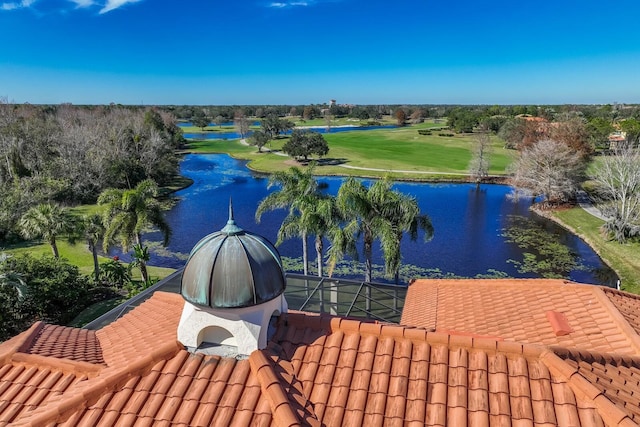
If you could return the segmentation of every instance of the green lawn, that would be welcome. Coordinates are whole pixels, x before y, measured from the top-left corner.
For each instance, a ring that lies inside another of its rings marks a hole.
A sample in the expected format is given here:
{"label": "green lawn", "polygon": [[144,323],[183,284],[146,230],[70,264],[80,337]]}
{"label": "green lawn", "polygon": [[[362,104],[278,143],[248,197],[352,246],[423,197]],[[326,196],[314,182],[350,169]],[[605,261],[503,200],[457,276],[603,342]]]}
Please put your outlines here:
{"label": "green lawn", "polygon": [[[435,125],[432,122],[419,125],[395,129],[383,129],[364,131],[343,132],[324,135],[331,149],[318,170],[320,174],[329,175],[383,176],[391,170],[409,171],[405,173],[393,173],[395,178],[428,180],[441,179],[462,179],[467,172],[468,164],[471,158],[472,136],[443,137],[436,135],[419,135],[417,130]],[[262,172],[270,172],[286,169],[295,164],[294,159],[272,153],[267,150],[278,151],[286,141],[286,137],[272,142],[262,149],[266,152],[258,153],[255,147],[246,146],[236,140],[222,141],[191,141],[186,151],[197,153],[227,153],[237,158],[249,160],[249,168]],[[504,149],[502,141],[494,137],[491,174],[503,176],[515,153]],[[350,169],[332,164],[331,161],[354,167],[379,169],[382,171],[370,171],[359,169]],[[423,172],[434,172],[432,176]]]}
{"label": "green lawn", "polygon": [[597,219],[580,208],[574,208],[568,210],[556,211],[552,215],[567,228],[584,239],[620,277],[622,289],[631,293],[640,294],[640,242],[621,244],[607,239],[599,230],[604,221]]}
{"label": "green lawn", "polygon": [[[70,263],[79,267],[82,274],[91,275],[93,271],[93,257],[85,242],[78,242],[74,245],[69,244],[67,240],[63,239],[58,239],[57,244],[61,258],[67,259]],[[5,245],[0,248],[0,252],[5,252],[9,254],[16,255],[27,253],[35,257],[39,257],[45,254],[52,255],[51,247],[47,244],[38,242],[23,242],[15,245]],[[163,278],[174,272],[174,269],[160,267],[148,266],[150,277]],[[136,268],[133,273],[134,278],[139,279],[139,272]],[[99,257],[100,262],[106,261],[109,258],[103,257]]]}

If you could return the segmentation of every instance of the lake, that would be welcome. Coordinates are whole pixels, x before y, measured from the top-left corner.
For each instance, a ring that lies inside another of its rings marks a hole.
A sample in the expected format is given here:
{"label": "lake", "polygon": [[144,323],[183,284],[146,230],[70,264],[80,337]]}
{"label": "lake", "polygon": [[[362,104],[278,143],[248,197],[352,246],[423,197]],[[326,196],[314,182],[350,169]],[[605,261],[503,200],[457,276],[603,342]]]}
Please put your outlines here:
{"label": "lake", "polygon": [[[328,128],[325,126],[314,126],[306,127],[307,130],[322,133],[334,133],[354,131],[376,130],[383,129],[393,129],[399,127],[396,125],[380,125],[378,126],[336,126]],[[184,133],[183,136],[188,139],[209,140],[225,140],[238,139],[241,137],[239,133],[233,132],[199,132],[195,133]],[[183,123],[182,126],[193,125],[190,123]],[[252,131],[249,131],[247,135],[251,135]],[[287,132],[284,134],[289,134],[292,132]]]}
{"label": "lake", "polygon": [[[416,197],[422,212],[430,215],[435,231],[434,239],[425,243],[422,235],[414,242],[407,236],[401,241],[405,277],[444,277],[453,275],[463,277],[504,274],[514,277],[541,277],[537,272],[521,272],[526,254],[536,254],[537,247],[522,248],[510,241],[519,233],[532,233],[543,241],[556,241],[570,252],[578,264],[562,274],[577,282],[613,285],[617,278],[588,245],[578,238],[555,224],[532,213],[529,209],[531,201],[520,200],[514,203],[508,196],[512,188],[504,185],[437,184],[398,182],[393,188]],[[182,268],[192,247],[203,237],[224,227],[228,218],[228,203],[232,196],[236,221],[244,229],[261,235],[274,242],[285,211],[275,211],[264,214],[260,224],[255,223],[254,214],[260,201],[269,193],[267,176],[250,171],[244,162],[222,154],[191,154],[184,157],[181,163],[181,174],[194,180],[193,185],[176,193],[179,200],[165,216],[173,232],[168,248],[160,247],[160,233],[147,233],[145,239],[150,240],[153,254],[151,264],[175,268]],[[290,271],[302,266],[294,260],[301,257],[301,240],[293,239],[283,243],[278,249],[287,262]],[[336,194],[343,179],[336,177],[318,177],[319,182],[325,185],[327,193]],[[336,271],[336,276],[360,279],[361,275],[353,273],[353,265],[346,263]],[[374,254],[374,264],[383,265],[380,249],[376,247]],[[316,260],[311,238],[309,242],[310,260]],[[387,281],[380,272],[375,272],[374,281]]]}

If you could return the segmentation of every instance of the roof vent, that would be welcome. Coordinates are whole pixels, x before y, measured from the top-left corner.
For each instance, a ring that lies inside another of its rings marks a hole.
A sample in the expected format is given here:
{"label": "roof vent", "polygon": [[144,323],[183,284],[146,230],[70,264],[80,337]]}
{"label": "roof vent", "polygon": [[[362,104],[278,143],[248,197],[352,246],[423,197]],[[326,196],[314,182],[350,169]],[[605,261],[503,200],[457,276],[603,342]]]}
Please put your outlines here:
{"label": "roof vent", "polygon": [[575,331],[570,327],[567,317],[562,313],[555,311],[547,311],[545,314],[556,336],[565,336]]}

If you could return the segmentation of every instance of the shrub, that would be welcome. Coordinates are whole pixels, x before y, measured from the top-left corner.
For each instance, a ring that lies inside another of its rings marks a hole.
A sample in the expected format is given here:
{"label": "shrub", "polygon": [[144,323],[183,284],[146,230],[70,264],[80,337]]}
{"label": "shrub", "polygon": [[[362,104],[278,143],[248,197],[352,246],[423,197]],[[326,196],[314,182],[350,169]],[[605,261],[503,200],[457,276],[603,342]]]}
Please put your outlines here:
{"label": "shrub", "polygon": [[66,260],[47,256],[36,258],[29,255],[9,258],[1,266],[3,272],[12,272],[20,275],[26,284],[24,295],[20,297],[14,289],[4,286],[0,290],[0,341],[18,333],[27,328],[37,320],[58,324],[66,324],[71,320],[91,302],[91,285],[88,278],[80,274],[78,267],[70,264]]}
{"label": "shrub", "polygon": [[432,135],[432,134],[431,130],[427,129],[421,129],[417,132],[421,135]]}

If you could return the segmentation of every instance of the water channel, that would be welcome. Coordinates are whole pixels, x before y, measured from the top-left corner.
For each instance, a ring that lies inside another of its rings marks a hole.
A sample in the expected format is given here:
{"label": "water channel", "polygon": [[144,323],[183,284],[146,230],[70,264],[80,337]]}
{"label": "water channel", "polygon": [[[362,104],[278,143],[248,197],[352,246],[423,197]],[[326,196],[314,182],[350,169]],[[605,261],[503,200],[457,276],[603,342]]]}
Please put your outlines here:
{"label": "water channel", "polygon": [[[321,133],[334,133],[356,131],[386,129],[393,129],[399,127],[396,125],[373,125],[369,126],[334,126],[330,127],[322,126],[309,126],[305,128],[306,130]],[[222,131],[205,131],[203,132],[198,132],[184,133],[183,136],[188,139],[207,140],[228,140],[241,138],[240,134],[236,132]],[[189,122],[181,123],[180,126],[183,127],[193,125]],[[227,127],[234,124],[232,123],[222,124]],[[248,136],[252,135],[252,131],[249,131]],[[259,124],[260,123],[255,121],[253,125]],[[290,132],[285,132],[285,134],[290,134]]]}
{"label": "water channel", "polygon": [[[531,201],[514,202],[508,197],[511,187],[500,185],[438,184],[398,182],[394,188],[416,197],[422,212],[430,215],[436,233],[431,241],[425,242],[422,235],[414,242],[406,235],[402,241],[404,283],[412,277],[468,277],[506,275],[513,277],[542,277],[537,272],[521,272],[525,253],[536,253],[536,248],[522,248],[505,237],[505,233],[518,227],[542,236],[542,240],[551,240],[569,249],[577,264],[561,274],[577,282],[614,285],[616,276],[582,240],[547,220],[540,218],[529,210]],[[269,193],[267,176],[250,171],[244,162],[223,154],[191,155],[184,156],[180,166],[182,175],[193,179],[193,185],[176,193],[179,202],[165,215],[173,232],[168,248],[161,248],[159,233],[149,233],[144,236],[152,248],[152,265],[179,268],[183,266],[190,250],[205,235],[221,229],[228,219],[228,202],[232,196],[236,221],[243,229],[260,234],[274,242],[285,211],[267,212],[258,225],[253,217],[259,202]],[[283,242],[278,248],[285,261],[288,272],[301,272],[301,242],[298,238]],[[335,271],[334,276],[362,279],[362,272],[354,272],[362,263],[345,262]],[[335,177],[319,177],[329,194],[336,194],[342,179]],[[381,251],[377,247],[374,253],[374,264],[383,265]],[[374,281],[386,282],[381,270],[374,273]],[[310,238],[310,259],[315,259],[313,243]]]}

